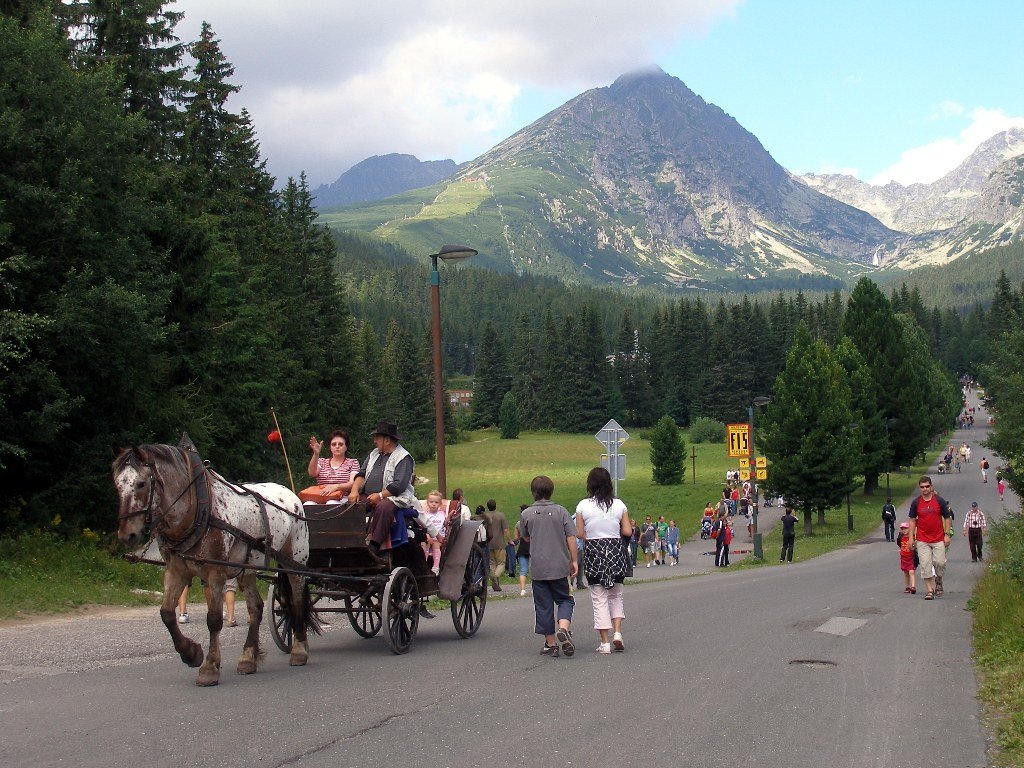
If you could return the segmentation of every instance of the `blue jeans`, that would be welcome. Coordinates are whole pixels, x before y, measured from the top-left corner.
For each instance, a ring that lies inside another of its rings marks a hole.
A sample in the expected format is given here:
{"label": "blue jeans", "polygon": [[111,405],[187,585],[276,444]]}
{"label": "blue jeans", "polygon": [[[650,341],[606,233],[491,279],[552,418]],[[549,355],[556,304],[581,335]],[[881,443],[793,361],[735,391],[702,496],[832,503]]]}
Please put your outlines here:
{"label": "blue jeans", "polygon": [[574,599],[570,593],[567,577],[562,579],[533,581],[533,595],[536,616],[535,633],[546,636],[552,635],[556,632],[555,612],[557,606],[557,620],[571,620],[575,603]]}
{"label": "blue jeans", "polygon": [[529,556],[521,555],[517,557],[518,565],[518,575],[523,576],[527,576],[529,569],[529,563],[530,559]]}
{"label": "blue jeans", "polygon": [[678,543],[668,542],[668,555],[672,558],[678,560],[678,554],[679,550]]}

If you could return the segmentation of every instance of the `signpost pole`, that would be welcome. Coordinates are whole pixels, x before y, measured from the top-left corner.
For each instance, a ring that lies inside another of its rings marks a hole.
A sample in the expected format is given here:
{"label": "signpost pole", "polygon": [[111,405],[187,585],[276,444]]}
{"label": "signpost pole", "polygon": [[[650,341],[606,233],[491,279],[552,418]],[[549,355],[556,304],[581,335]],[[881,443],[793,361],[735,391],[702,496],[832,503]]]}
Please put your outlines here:
{"label": "signpost pole", "polygon": [[[611,418],[594,437],[605,447],[605,454],[607,458],[607,466],[613,482],[613,494],[618,499],[618,481],[625,478],[625,456],[621,456],[621,466],[620,462],[619,445],[629,439],[629,435],[615,420]],[[622,471],[620,478],[620,467]]]}

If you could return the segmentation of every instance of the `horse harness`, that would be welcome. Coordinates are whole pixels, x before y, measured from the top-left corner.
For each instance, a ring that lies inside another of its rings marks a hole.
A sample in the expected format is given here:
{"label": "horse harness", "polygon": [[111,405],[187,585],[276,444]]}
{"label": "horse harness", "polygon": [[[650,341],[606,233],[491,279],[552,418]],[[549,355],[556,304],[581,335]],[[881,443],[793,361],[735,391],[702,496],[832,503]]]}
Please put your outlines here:
{"label": "horse harness", "polygon": [[190,481],[167,508],[173,507],[185,494],[189,493],[189,508],[194,510],[193,521],[187,533],[179,538],[172,538],[162,528],[163,519],[153,522],[153,504],[157,483],[161,485],[152,460],[145,463],[150,471],[150,489],[145,507],[121,516],[126,519],[144,514],[146,526],[153,526],[167,549],[178,555],[197,562],[203,562],[203,558],[186,555],[206,534],[209,528],[214,528],[230,534],[246,545],[246,551],[239,566],[247,563],[253,549],[264,553],[264,568],[269,569],[271,557],[288,567],[301,568],[301,564],[273,549],[267,503],[293,516],[297,515],[250,490],[227,483],[228,487],[238,495],[250,495],[256,500],[261,518],[264,536],[259,538],[211,514],[212,498],[210,471],[187,436],[183,436],[181,445],[177,447],[184,454],[189,467]]}

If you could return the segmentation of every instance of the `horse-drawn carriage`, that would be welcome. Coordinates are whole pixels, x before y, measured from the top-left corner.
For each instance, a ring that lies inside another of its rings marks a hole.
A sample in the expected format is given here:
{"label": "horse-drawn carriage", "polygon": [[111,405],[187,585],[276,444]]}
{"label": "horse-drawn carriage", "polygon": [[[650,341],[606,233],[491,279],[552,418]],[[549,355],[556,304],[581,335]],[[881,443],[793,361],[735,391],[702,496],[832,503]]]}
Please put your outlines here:
{"label": "horse-drawn carriage", "polygon": [[[373,638],[387,625],[386,639],[392,651],[398,655],[408,651],[416,634],[420,617],[425,614],[424,600],[435,595],[450,601],[450,611],[456,632],[463,638],[471,637],[480,626],[487,599],[487,556],[477,541],[477,521],[454,521],[446,539],[438,575],[432,573],[414,542],[394,550],[382,552],[379,558],[369,551],[365,543],[369,517],[365,504],[304,505],[303,510],[309,530],[309,570],[303,571],[311,605],[316,615],[345,614],[355,632],[365,638]],[[292,645],[292,623],[287,588],[283,586],[284,572],[269,575],[267,623],[274,642],[284,652],[290,652]]]}
{"label": "horse-drawn carriage", "polygon": [[[290,653],[290,665],[304,665],[308,659],[307,631],[320,632],[320,615],[344,612],[356,633],[370,639],[387,624],[386,640],[394,654],[408,651],[416,634],[426,598],[436,595],[451,601],[451,613],[457,634],[466,639],[479,629],[486,603],[488,557],[477,542],[478,521],[454,520],[447,534],[437,576],[429,569],[419,545],[413,542],[376,554],[365,544],[370,514],[365,503],[306,506],[287,488],[271,483],[236,486],[205,466],[191,442],[184,437],[181,446],[145,445],[123,450],[114,461],[113,476],[119,497],[118,536],[126,544],[149,552],[134,559],[164,564],[164,593],[160,615],[183,662],[200,669],[197,685],[216,685],[219,680],[223,587],[228,578],[236,577],[249,611],[249,628],[237,670],[241,675],[254,673],[263,654],[258,642],[265,604],[256,587],[257,577],[270,581],[268,621],[271,635],[280,650]],[[204,658],[202,645],[182,635],[174,614],[176,600],[195,575],[204,582],[211,644]]]}

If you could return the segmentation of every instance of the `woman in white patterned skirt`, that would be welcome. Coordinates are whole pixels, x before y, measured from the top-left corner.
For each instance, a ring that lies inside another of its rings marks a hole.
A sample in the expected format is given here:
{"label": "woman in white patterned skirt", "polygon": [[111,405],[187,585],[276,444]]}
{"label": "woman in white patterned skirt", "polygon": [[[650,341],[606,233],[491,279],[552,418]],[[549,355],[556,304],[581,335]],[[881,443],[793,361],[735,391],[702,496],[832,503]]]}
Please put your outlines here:
{"label": "woman in white patterned skirt", "polygon": [[[589,583],[594,612],[594,626],[601,639],[596,652],[604,654],[624,650],[621,625],[624,618],[623,601],[623,582],[628,570],[628,543],[632,530],[626,506],[621,500],[614,498],[611,478],[607,469],[596,467],[590,471],[587,480],[587,498],[579,502],[576,509],[577,536],[583,541],[583,566]],[[614,632],[609,643],[609,631]]]}

